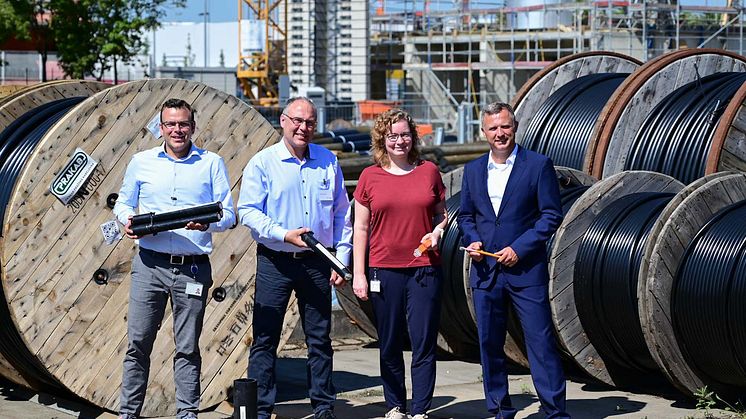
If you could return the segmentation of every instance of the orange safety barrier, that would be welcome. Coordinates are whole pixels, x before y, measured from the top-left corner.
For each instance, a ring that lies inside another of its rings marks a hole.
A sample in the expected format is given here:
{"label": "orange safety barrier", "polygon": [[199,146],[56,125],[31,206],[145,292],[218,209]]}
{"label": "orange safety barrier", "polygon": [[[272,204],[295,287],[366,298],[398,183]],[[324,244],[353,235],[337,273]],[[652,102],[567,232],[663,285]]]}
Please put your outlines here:
{"label": "orange safety barrier", "polygon": [[380,114],[394,107],[400,106],[401,102],[397,101],[364,100],[357,102],[361,121],[373,120]]}

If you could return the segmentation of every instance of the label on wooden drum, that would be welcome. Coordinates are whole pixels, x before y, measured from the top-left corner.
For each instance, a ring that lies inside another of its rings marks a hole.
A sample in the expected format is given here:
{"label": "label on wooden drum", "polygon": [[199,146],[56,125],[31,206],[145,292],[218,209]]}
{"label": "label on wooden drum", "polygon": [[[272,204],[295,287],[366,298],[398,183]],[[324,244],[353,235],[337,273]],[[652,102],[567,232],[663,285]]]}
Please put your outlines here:
{"label": "label on wooden drum", "polygon": [[71,159],[53,181],[50,187],[50,192],[66,206],[79,190],[97,166],[98,162],[93,159],[80,148],[76,148]]}

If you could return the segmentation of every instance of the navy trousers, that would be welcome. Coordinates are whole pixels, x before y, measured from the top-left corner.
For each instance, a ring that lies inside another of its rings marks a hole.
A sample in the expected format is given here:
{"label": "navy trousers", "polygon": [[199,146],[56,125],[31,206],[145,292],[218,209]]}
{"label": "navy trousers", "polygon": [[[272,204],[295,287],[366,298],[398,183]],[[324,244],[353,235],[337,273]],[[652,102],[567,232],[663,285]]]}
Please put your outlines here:
{"label": "navy trousers", "polygon": [[336,393],[332,381],[332,357],[333,351],[329,334],[331,327],[331,288],[329,281],[331,271],[324,261],[312,254],[302,259],[295,259],[285,253],[258,251],[255,300],[253,316],[253,340],[249,357],[248,377],[257,380],[257,406],[259,419],[270,419],[277,393],[275,374],[276,356],[284,318],[291,292],[295,291],[298,301],[299,311],[308,349],[307,374],[307,383],[312,406],[315,413],[333,409]]}
{"label": "navy trousers", "polygon": [[566,411],[566,383],[559,355],[556,349],[548,297],[548,285],[522,287],[513,287],[501,278],[497,282],[491,289],[480,289],[472,288],[478,327],[484,388],[488,410],[501,419],[513,419],[518,411],[512,406],[508,390],[508,381],[504,349],[508,311],[508,302],[512,301],[522,326],[526,344],[531,375],[537,394],[547,418],[570,418]]}
{"label": "navy trousers", "polygon": [[403,353],[405,336],[404,331],[408,327],[412,348],[412,363],[411,367],[412,387],[412,415],[426,413],[430,408],[435,385],[436,363],[436,344],[441,302],[442,282],[442,275],[440,267],[395,268],[370,268],[368,278],[372,280],[377,279],[381,281],[381,291],[369,293],[375,314],[380,350],[380,367],[385,399],[388,408],[399,407],[402,412],[406,411],[406,391]]}

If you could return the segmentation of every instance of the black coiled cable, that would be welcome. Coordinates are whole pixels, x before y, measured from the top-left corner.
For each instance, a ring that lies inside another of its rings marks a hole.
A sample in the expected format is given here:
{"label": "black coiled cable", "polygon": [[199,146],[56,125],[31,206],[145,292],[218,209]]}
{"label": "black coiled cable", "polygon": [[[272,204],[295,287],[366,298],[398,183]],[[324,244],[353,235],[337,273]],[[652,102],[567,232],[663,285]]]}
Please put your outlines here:
{"label": "black coiled cable", "polygon": [[[15,182],[28,158],[49,128],[61,118],[73,107],[86,98],[75,97],[54,101],[40,106],[18,118],[0,133],[0,231],[5,231],[3,224],[6,207],[9,202]],[[34,355],[29,350],[15,326],[5,298],[4,289],[0,286],[0,321],[3,325],[0,329],[0,352],[11,364],[18,368],[22,375],[51,389],[61,390],[63,388]]]}
{"label": "black coiled cable", "polygon": [[468,278],[464,278],[463,264],[464,260],[464,252],[460,250],[462,235],[459,229],[457,220],[460,210],[460,191],[446,201],[448,220],[440,245],[440,249],[443,271],[443,307],[441,319],[441,329],[446,339],[464,345],[461,349],[474,350],[474,353],[460,354],[470,358],[478,358],[478,338],[476,326],[468,307],[465,290],[468,285]]}
{"label": "black coiled cable", "polygon": [[723,72],[710,75],[682,86],[667,96],[656,105],[641,125],[636,135],[625,164],[625,170],[647,170],[667,174],[685,183],[689,183],[704,175],[707,156],[717,124],[729,102],[746,80],[746,72]]}
{"label": "black coiled cable", "polygon": [[[560,189],[560,200],[564,217],[576,201],[590,186],[579,185],[566,187]],[[516,313],[511,309],[512,314],[508,319],[508,328],[509,332],[516,342],[519,347],[525,352],[525,341],[522,329]],[[552,248],[555,236],[554,233],[547,241],[546,247],[547,251],[547,258],[551,255]],[[567,359],[572,359],[571,355],[565,351],[561,344],[557,347]]]}
{"label": "black coiled cable", "polygon": [[723,209],[713,216],[700,230],[686,249],[676,275],[671,294],[672,322],[676,338],[689,365],[705,377],[709,377],[713,381],[707,384],[729,387],[737,386],[740,396],[746,394],[746,297],[746,201],[741,201]]}
{"label": "black coiled cable", "polygon": [[576,305],[581,323],[590,341],[607,364],[611,363],[624,368],[645,371],[657,371],[657,366],[649,352],[641,329],[637,301],[637,285],[643,250],[650,231],[661,212],[674,195],[670,193],[651,193],[647,192],[627,195],[613,202],[596,216],[581,240],[575,262],[573,286]]}
{"label": "black coiled cable", "polygon": [[540,107],[528,126],[521,144],[526,148],[550,157],[555,165],[582,170],[583,162],[595,123],[604,106],[613,93],[629,74],[625,73],[599,73],[580,77],[564,85],[551,95]]}

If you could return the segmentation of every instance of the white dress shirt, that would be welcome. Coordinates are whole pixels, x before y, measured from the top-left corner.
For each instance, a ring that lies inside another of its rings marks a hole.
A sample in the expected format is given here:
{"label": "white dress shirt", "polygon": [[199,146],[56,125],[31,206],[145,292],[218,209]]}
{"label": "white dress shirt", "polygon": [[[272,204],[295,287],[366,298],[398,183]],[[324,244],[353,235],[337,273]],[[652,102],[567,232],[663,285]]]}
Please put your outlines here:
{"label": "white dress shirt", "polygon": [[517,154],[517,146],[514,146],[513,150],[504,164],[496,164],[491,150],[490,152],[487,167],[488,175],[487,180],[488,194],[496,216],[499,215],[499,210],[506,188]]}

